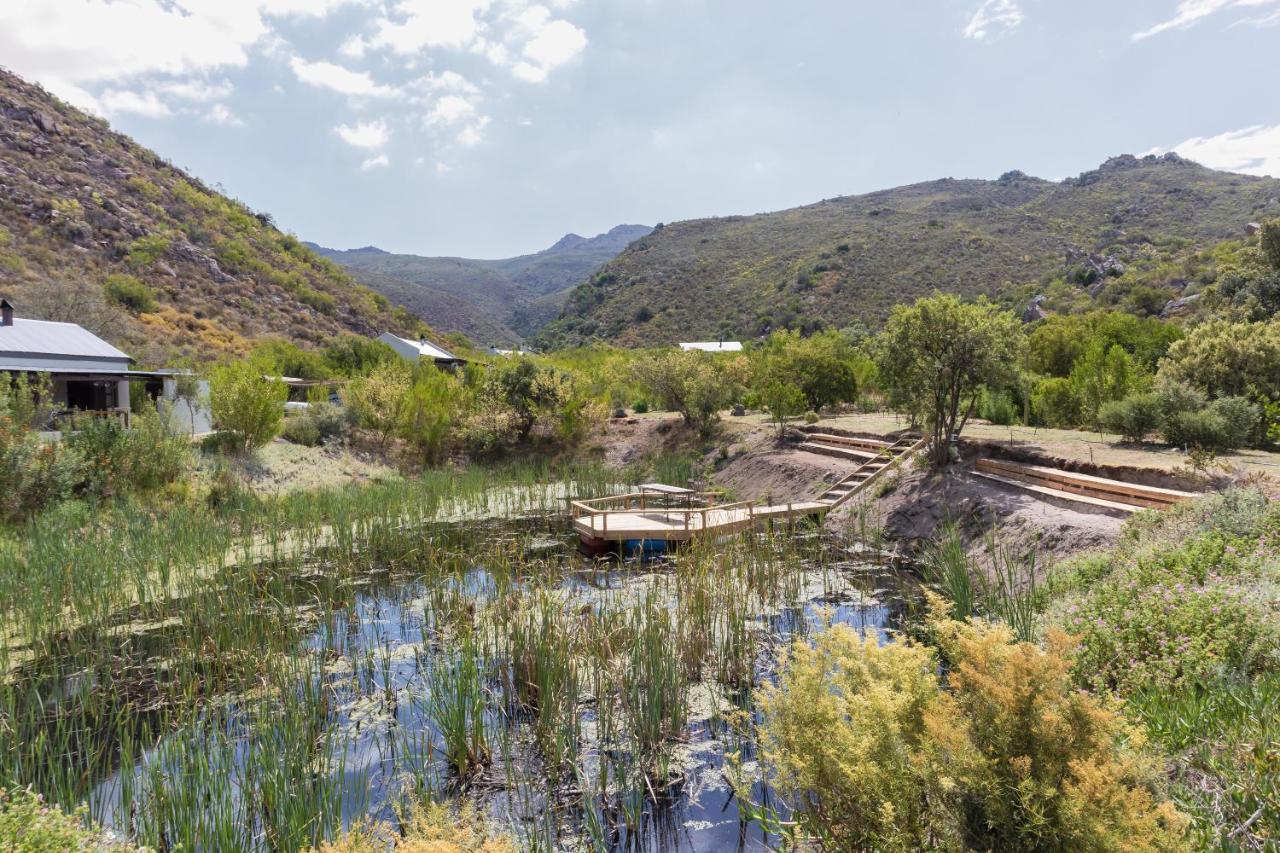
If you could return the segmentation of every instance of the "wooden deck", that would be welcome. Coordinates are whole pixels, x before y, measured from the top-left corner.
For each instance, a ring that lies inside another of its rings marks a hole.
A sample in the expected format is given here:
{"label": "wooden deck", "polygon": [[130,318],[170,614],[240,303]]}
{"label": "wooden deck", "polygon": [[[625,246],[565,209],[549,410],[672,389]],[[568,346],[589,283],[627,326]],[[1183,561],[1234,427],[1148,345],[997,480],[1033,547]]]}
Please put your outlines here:
{"label": "wooden deck", "polygon": [[1025,464],[995,459],[979,459],[975,464],[974,474],[979,477],[1047,497],[1090,506],[1106,511],[1130,513],[1149,508],[1162,509],[1196,497],[1195,493],[1125,482],[1036,465]]}
{"label": "wooden deck", "polygon": [[[653,540],[670,541],[684,541],[703,536],[720,536],[750,529],[762,524],[781,520],[787,522],[826,512],[831,505],[817,501],[811,501],[772,505],[761,505],[745,502],[699,507],[673,507],[647,506],[648,501],[638,495],[623,495],[597,501],[575,501],[571,503],[574,529],[584,538],[605,541]],[[617,508],[610,508],[608,504],[622,504]]]}

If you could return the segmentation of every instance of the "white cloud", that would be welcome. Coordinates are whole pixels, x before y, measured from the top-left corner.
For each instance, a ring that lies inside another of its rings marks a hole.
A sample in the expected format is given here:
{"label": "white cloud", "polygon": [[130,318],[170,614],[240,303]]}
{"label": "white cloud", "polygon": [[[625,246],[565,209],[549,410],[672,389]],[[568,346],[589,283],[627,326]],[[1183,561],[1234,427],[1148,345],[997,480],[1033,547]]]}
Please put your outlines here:
{"label": "white cloud", "polygon": [[398,54],[414,54],[426,48],[440,47],[458,49],[466,49],[475,41],[481,30],[480,16],[491,7],[491,0],[399,0],[390,6],[389,13],[378,21],[376,32],[369,41],[369,46],[389,49]]}
{"label": "white cloud", "polygon": [[208,123],[227,126],[243,126],[244,122],[227,106],[221,103],[217,103],[212,105],[202,118]]}
{"label": "white cloud", "polygon": [[373,150],[379,149],[386,145],[390,138],[391,132],[386,123],[380,119],[375,121],[365,122],[359,122],[354,125],[340,125],[334,128],[334,133],[345,142],[354,147]]}
{"label": "white cloud", "polygon": [[963,35],[967,38],[981,40],[1000,37],[1008,34],[1021,25],[1024,17],[1017,0],[986,0],[975,12],[963,31]]}
{"label": "white cloud", "polygon": [[350,96],[389,98],[397,97],[400,93],[396,88],[378,83],[366,72],[354,71],[335,64],[323,61],[310,62],[299,57],[292,57],[289,64],[295,75],[302,82]]}
{"label": "white cloud", "polygon": [[425,120],[428,126],[449,125],[473,119],[477,113],[475,105],[460,95],[447,95],[437,100],[433,108],[427,113]]}
{"label": "white cloud", "polygon": [[156,91],[177,99],[198,102],[206,102],[224,99],[230,96],[233,91],[232,85],[226,80],[215,83],[199,80],[176,80],[159,84],[155,87]]}
{"label": "white cloud", "polygon": [[[1258,125],[1209,137],[1194,137],[1174,146],[1170,149],[1182,156],[1214,169],[1257,175],[1280,177],[1280,125],[1268,126]],[[1156,154],[1163,153],[1164,149],[1154,149],[1148,153]]]}
{"label": "white cloud", "polygon": [[437,175],[444,175],[453,171],[452,167],[443,161],[437,161],[435,165],[435,170]]}
{"label": "white cloud", "polygon": [[377,168],[383,168],[390,165],[389,157],[385,154],[380,154],[366,159],[361,163],[360,168],[362,171],[366,171]]}
{"label": "white cloud", "polygon": [[98,99],[101,109],[109,115],[129,113],[152,118],[166,117],[170,114],[170,108],[151,91],[139,91],[119,89],[112,89],[102,93]]}
{"label": "white cloud", "polygon": [[[1133,34],[1132,40],[1142,40],[1171,30],[1188,28],[1219,12],[1230,9],[1257,9],[1280,4],[1280,0],[1180,0],[1172,18]],[[1265,25],[1276,22],[1280,12],[1260,18],[1243,21],[1259,25]]]}

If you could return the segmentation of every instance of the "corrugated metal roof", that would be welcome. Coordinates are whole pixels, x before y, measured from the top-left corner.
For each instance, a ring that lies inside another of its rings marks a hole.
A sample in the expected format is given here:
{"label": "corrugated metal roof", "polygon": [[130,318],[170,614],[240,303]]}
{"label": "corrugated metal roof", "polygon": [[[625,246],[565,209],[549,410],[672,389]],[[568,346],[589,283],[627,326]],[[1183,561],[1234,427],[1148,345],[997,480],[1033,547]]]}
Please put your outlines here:
{"label": "corrugated metal roof", "polygon": [[449,361],[460,361],[462,360],[445,350],[427,341],[416,341],[407,339],[397,336],[393,336],[410,346],[417,348],[421,356],[436,360]]}
{"label": "corrugated metal roof", "polygon": [[738,352],[743,349],[742,344],[736,341],[720,341],[718,342],[684,342],[679,344],[681,349],[687,351],[696,350],[710,352]]}
{"label": "corrugated metal roof", "polygon": [[0,325],[0,353],[64,356],[83,358],[97,358],[130,361],[128,355],[76,324],[15,318],[11,326]]}

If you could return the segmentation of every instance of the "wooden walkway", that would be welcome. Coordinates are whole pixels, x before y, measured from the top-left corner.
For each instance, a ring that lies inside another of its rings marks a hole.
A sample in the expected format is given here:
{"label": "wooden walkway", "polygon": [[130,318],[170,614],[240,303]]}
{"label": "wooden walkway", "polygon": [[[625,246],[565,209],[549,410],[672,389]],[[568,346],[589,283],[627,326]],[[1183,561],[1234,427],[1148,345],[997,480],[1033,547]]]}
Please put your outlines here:
{"label": "wooden walkway", "polygon": [[754,528],[758,525],[777,521],[792,522],[798,519],[825,513],[831,505],[818,501],[811,501],[772,505],[760,505],[746,501],[727,504],[690,507],[651,506],[648,494],[636,493],[589,501],[571,501],[574,528],[584,539],[602,541],[656,540],[667,541],[684,541],[703,536],[720,536]]}

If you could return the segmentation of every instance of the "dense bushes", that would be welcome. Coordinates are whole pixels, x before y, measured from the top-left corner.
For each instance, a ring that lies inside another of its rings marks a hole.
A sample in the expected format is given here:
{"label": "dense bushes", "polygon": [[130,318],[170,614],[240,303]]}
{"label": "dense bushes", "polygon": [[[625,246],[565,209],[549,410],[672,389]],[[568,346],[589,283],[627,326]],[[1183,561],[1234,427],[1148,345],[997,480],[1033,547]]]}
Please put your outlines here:
{"label": "dense bushes", "polygon": [[1126,440],[1136,443],[1140,443],[1161,424],[1159,401],[1153,393],[1139,393],[1121,400],[1111,401],[1102,406],[1099,413],[1099,420],[1106,430],[1123,436]]}
{"label": "dense bushes", "polygon": [[[799,824],[827,849],[912,850],[916,849],[1181,850],[1183,819],[1170,804],[1158,801],[1156,769],[1134,748],[1139,741],[1117,712],[1072,683],[1070,651],[1064,636],[1052,635],[1046,647],[1016,642],[1006,627],[935,617],[931,624],[939,651],[906,640],[882,645],[846,626],[834,626],[817,636],[812,646],[799,641],[786,659],[777,688],[764,688],[762,728],[763,757],[776,769],[775,782],[796,807]],[[949,669],[944,681],[938,678],[940,657]]]}
{"label": "dense bushes", "polygon": [[657,401],[664,409],[680,413],[687,425],[701,433],[707,433],[718,418],[718,412],[729,405],[737,392],[736,385],[723,362],[708,354],[700,352],[669,351],[640,357],[632,366],[632,376],[650,398]]}

